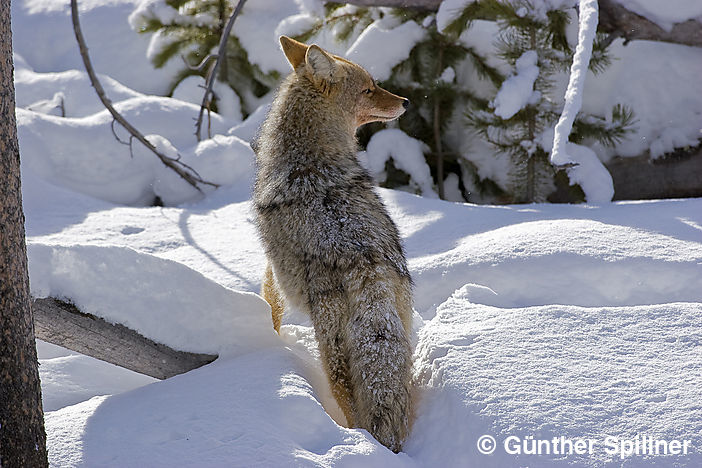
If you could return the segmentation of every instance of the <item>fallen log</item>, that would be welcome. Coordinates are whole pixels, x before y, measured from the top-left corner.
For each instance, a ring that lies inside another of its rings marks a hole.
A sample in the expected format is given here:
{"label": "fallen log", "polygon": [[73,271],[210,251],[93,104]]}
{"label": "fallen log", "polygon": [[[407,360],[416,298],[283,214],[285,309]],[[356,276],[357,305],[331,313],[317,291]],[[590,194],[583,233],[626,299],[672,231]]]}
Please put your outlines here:
{"label": "fallen log", "polygon": [[680,149],[663,157],[652,160],[648,154],[636,157],[618,157],[613,159],[605,164],[612,177],[615,191],[614,200],[628,200],[674,198],[701,197],[702,191],[702,146],[689,149]]}
{"label": "fallen log", "polygon": [[600,13],[599,30],[608,33],[624,38],[625,43],[634,40],[649,40],[667,42],[702,47],[702,23],[691,19],[681,23],[674,24],[671,30],[667,31],[646,18],[628,10],[619,3],[613,0],[599,0]]}
{"label": "fallen log", "polygon": [[[611,34],[615,37],[622,37],[627,42],[633,40],[647,40],[667,42],[702,47],[702,23],[695,20],[690,20],[673,25],[671,31],[667,31],[646,18],[628,10],[619,3],[613,0],[598,0],[600,12],[599,19],[599,31]],[[343,2],[365,7],[376,6],[403,8],[426,11],[437,11],[442,0],[343,0]]]}
{"label": "fallen log", "polygon": [[73,304],[50,297],[34,299],[32,305],[36,338],[43,340],[133,371],[160,379],[164,379],[193,370],[215,360],[217,355],[193,353],[175,350],[165,345],[154,341],[123,325],[110,323],[99,317],[81,311]]}

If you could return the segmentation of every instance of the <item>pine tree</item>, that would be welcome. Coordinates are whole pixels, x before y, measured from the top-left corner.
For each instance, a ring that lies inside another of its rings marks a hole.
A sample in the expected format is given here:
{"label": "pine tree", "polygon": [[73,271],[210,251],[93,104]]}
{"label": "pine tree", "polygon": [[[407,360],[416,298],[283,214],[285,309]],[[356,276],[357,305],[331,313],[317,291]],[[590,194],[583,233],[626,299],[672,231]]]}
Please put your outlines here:
{"label": "pine tree", "polygon": [[[152,33],[156,35],[156,50],[150,58],[156,68],[162,67],[171,60],[179,60],[181,55],[189,64],[196,65],[209,55],[216,52],[220,39],[233,8],[232,4],[226,0],[155,0],[150,3],[151,8],[142,8],[138,22],[138,33]],[[276,86],[279,77],[277,73],[266,74],[249,61],[247,52],[241,45],[235,34],[231,34],[228,40],[225,62],[220,66],[217,79],[229,85],[240,98],[243,112],[246,116],[255,110],[257,99],[264,95]],[[183,69],[174,77],[169,87],[169,95],[185,77],[195,75],[206,76],[208,67],[198,70],[186,67],[184,63]],[[216,101],[212,110],[216,110]],[[163,15],[164,10],[169,12]]]}
{"label": "pine tree", "polygon": [[411,14],[397,10],[395,14],[401,15],[404,20],[413,19],[427,28],[427,38],[414,46],[408,59],[395,66],[393,73],[384,85],[409,99],[413,104],[399,122],[400,128],[408,134],[425,142],[433,150],[427,159],[434,175],[440,197],[445,198],[443,183],[448,172],[445,167],[447,163],[451,165],[451,171],[460,174],[458,150],[445,136],[446,129],[454,117],[456,110],[471,104],[484,103],[457,79],[456,70],[462,61],[470,60],[478,75],[498,84],[502,79],[501,73],[487,64],[486,60],[474,50],[461,43],[457,38],[439,33],[435,21],[427,21],[418,13]]}
{"label": "pine tree", "polygon": [[[496,20],[500,30],[497,45],[499,56],[514,68],[533,58],[538,71],[533,82],[533,92],[525,106],[513,113],[499,112],[494,101],[485,104],[478,101],[466,112],[469,127],[473,129],[499,152],[510,154],[512,162],[512,202],[542,202],[553,190],[554,170],[548,160],[548,155],[543,146],[544,133],[552,129],[560,114],[560,106],[554,102],[552,95],[554,74],[568,69],[572,60],[572,51],[566,37],[565,28],[569,21],[568,11],[562,8],[544,10],[543,5],[524,0],[505,1],[497,0],[481,0],[467,6],[447,28],[444,33],[458,35],[477,18],[490,18]],[[596,140],[605,145],[614,145],[630,131],[634,116],[630,109],[618,105],[613,108],[610,120],[581,113],[577,118],[571,136],[572,141]],[[601,36],[594,44],[590,69],[595,73],[603,71],[610,62],[605,42]]]}
{"label": "pine tree", "polygon": [[[295,38],[304,42],[314,41],[316,37],[332,37],[345,49],[370,25],[390,14],[399,22],[414,21],[426,29],[425,38],[414,46],[408,58],[395,66],[390,77],[379,84],[408,98],[412,104],[400,121],[389,124],[426,143],[429,150],[425,156],[440,194],[444,198],[443,181],[452,173],[457,175],[464,194],[470,188],[478,190],[477,200],[498,200],[502,202],[524,202],[543,201],[554,188],[555,170],[549,162],[545,142],[560,113],[561,96],[553,96],[554,76],[569,68],[573,54],[564,32],[570,20],[569,9],[550,7],[548,2],[528,0],[478,0],[468,4],[445,29],[439,31],[433,15],[418,11],[372,7],[368,8],[334,3],[325,4],[324,16]],[[158,52],[153,56],[154,64],[160,66],[177,55],[185,55],[192,64],[198,62],[215,48],[232,7],[226,0],[151,0],[156,4],[171,8],[170,14],[142,14],[141,32],[156,32],[160,37]],[[496,112],[496,98],[510,76],[505,76],[460,37],[478,19],[495,21],[501,31],[496,42],[499,58],[515,71],[519,61],[533,60],[532,71],[536,70],[529,100],[513,113]],[[252,111],[258,97],[275,87],[278,76],[264,74],[248,61],[247,54],[234,34],[230,37],[227,64],[220,73],[219,80],[228,82],[241,99],[245,114]],[[617,104],[608,117],[579,114],[570,137],[571,141],[587,144],[597,141],[607,146],[615,145],[631,130],[633,115],[630,109]],[[508,157],[510,162],[509,183],[480,178],[482,161],[471,162],[465,154],[465,147],[482,141],[489,143],[496,157]],[[606,40],[598,36],[589,68],[597,74],[609,65]],[[384,172],[387,178],[380,184],[388,187],[407,186],[411,176],[397,169],[389,159]],[[370,124],[360,130],[359,139],[362,145],[387,124]],[[492,98],[485,95],[485,85],[478,89],[465,73],[475,74],[494,90]],[[189,74],[202,73],[184,69],[172,86]]]}

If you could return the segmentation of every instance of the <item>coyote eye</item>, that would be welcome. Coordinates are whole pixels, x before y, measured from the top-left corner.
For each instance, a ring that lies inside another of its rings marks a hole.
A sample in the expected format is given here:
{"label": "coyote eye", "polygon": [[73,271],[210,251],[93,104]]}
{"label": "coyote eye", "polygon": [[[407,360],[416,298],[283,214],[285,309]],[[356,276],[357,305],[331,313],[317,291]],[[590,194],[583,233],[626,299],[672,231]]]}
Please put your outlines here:
{"label": "coyote eye", "polygon": [[368,88],[363,91],[363,94],[369,95],[373,92],[372,89]]}

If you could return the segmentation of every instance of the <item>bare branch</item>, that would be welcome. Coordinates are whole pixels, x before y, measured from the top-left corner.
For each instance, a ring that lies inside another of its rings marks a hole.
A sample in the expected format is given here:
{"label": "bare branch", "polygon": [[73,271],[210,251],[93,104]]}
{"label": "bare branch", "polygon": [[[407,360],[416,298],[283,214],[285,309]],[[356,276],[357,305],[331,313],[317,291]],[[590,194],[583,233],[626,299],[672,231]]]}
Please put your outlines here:
{"label": "bare branch", "polygon": [[129,133],[157,156],[165,165],[173,170],[188,183],[199,191],[201,190],[198,184],[209,185],[215,187],[219,185],[205,181],[198,175],[185,170],[186,166],[174,159],[163,154],[120,114],[114,108],[110,100],[107,96],[93,68],[88,54],[88,50],[81,30],[78,15],[77,0],[71,0],[71,10],[74,32],[78,43],[81,56],[92,85],[95,89],[101,101],[116,121],[122,125]]}
{"label": "bare branch", "polygon": [[209,110],[209,106],[213,93],[212,89],[215,81],[220,63],[225,55],[227,41],[231,32],[234,22],[240,13],[246,1],[247,0],[239,0],[238,4],[229,19],[220,40],[218,52],[214,64],[207,74],[206,87],[196,125],[196,136],[198,141],[201,141],[201,130],[203,117],[205,109]]}

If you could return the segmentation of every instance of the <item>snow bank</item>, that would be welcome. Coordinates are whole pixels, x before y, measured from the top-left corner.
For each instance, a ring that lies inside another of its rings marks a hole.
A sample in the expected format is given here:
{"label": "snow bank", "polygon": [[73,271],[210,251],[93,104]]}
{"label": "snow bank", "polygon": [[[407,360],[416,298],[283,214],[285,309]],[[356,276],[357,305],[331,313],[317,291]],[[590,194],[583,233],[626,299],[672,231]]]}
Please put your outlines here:
{"label": "snow bank", "polygon": [[[82,117],[102,111],[104,107],[91,85],[86,72],[75,70],[60,72],[37,73],[25,68],[16,68],[15,75],[16,101],[17,107],[31,109],[39,102],[53,100],[57,94],[61,94],[61,104],[67,117]],[[142,94],[134,91],[105,75],[98,75],[105,91],[113,103],[143,96]]]}
{"label": "snow bank", "polygon": [[28,250],[31,291],[33,297],[54,297],[67,300],[75,304],[81,311],[101,317],[112,323],[122,324],[157,342],[165,344],[177,350],[217,354],[222,353],[233,354],[245,352],[275,343],[274,333],[271,327],[269,307],[257,294],[232,291],[208,280],[199,273],[179,263],[158,258],[122,247],[72,246],[52,246],[29,242]]}
{"label": "snow bank", "polygon": [[[18,135],[23,163],[41,177],[58,183],[73,190],[115,203],[137,205],[150,204],[156,195],[169,205],[200,198],[200,194],[158,160],[156,156],[137,142],[133,142],[131,154],[129,147],[117,141],[112,130],[112,116],[105,110],[82,118],[63,118],[17,109]],[[150,139],[172,157],[181,157],[181,161],[193,167],[205,180],[222,185],[238,184],[247,188],[253,173],[253,153],[247,144],[235,137],[219,136],[196,144],[192,131],[192,120],[186,116],[196,116],[200,108],[174,99],[144,96],[116,103],[115,107],[127,120],[147,135],[157,134]],[[225,121],[217,115],[212,114],[213,129],[222,133],[226,130]],[[130,135],[116,123],[114,130],[125,143]]]}
{"label": "snow bank", "polygon": [[588,306],[629,306],[683,301],[702,302],[702,245],[699,240],[702,218],[702,200],[620,203],[596,207],[589,206],[569,207],[553,205],[536,205],[528,207],[492,207],[443,203],[441,208],[432,200],[392,191],[383,191],[383,196],[403,236],[415,285],[415,306],[425,319],[431,319],[437,307],[457,289],[470,282],[490,289],[497,294],[485,296],[482,303],[499,307],[517,307],[553,304]]}
{"label": "snow bank", "polygon": [[[549,304],[571,304],[584,306],[653,304],[678,300],[702,301],[702,249],[697,242],[680,241],[670,236],[649,233],[629,226],[591,220],[561,219],[519,222],[503,227],[455,239],[448,249],[435,254],[428,253],[409,260],[416,284],[416,305],[419,311],[430,310],[463,284],[470,282],[488,287],[497,294],[487,304],[502,307]],[[436,237],[440,231],[430,230]],[[430,233],[422,233],[425,240]],[[685,252],[681,257],[675,252]]]}
{"label": "snow bank", "polygon": [[250,466],[338,466],[401,467],[411,465],[409,457],[403,454],[397,456],[377,443],[366,431],[340,428],[324,411],[317,394],[308,382],[310,372],[317,372],[287,348],[277,347],[231,359],[219,360],[212,364],[185,374],[113,397],[99,397],[46,415],[49,454],[52,466],[177,466],[181,467]]}
{"label": "snow bank", "polygon": [[[501,207],[454,204],[381,189],[381,194],[402,234],[415,284],[416,326],[420,329],[416,365],[419,388],[416,422],[403,454],[393,455],[363,431],[340,428],[328,414],[340,419],[320,367],[311,327],[288,314],[279,340],[271,329],[268,309],[259,298],[232,292],[217,283],[257,292],[265,262],[254,229],[249,202],[227,204],[225,195],[182,208],[81,207],[79,215],[72,204],[44,205],[42,211],[27,210],[31,283],[35,291],[69,293],[88,310],[110,303],[116,319],[176,344],[196,342],[199,351],[225,351],[215,363],[189,373],[110,397],[99,397],[46,414],[52,466],[218,466],[222,465],[329,466],[509,466],[620,465],[617,457],[606,458],[599,448],[593,457],[521,458],[498,453],[489,459],[473,450],[483,432],[503,441],[508,435],[587,437],[598,439],[604,434],[633,438],[637,433],[699,441],[700,324],[702,297],[702,200],[614,203],[602,207],[540,205]],[[54,362],[45,369],[77,374],[57,376],[56,384],[45,386],[44,398],[55,407],[90,395],[121,390],[107,375],[92,386],[87,379],[89,363]],[[698,452],[685,459],[631,458],[637,464],[700,464]],[[23,185],[26,194],[44,188],[29,181]],[[237,307],[247,297],[254,303],[248,308]]]}
{"label": "snow bank", "polygon": [[[416,355],[416,374],[421,387],[421,402],[412,434],[405,448],[407,453],[423,466],[539,467],[554,466],[698,466],[702,461],[702,454],[694,448],[686,456],[637,456],[621,457],[621,453],[606,454],[604,443],[607,436],[628,440],[645,435],[664,440],[689,440],[692,448],[702,444],[702,419],[698,402],[702,396],[702,361],[700,304],[679,303],[621,308],[588,308],[561,306],[503,309],[473,304],[470,298],[470,288],[461,288],[439,307],[436,316],[421,330]],[[592,454],[548,455],[516,455],[505,453],[504,442],[508,436],[546,440],[556,437],[594,440]],[[482,455],[475,444],[482,435],[492,435],[498,443],[493,455]]]}
{"label": "snow bank", "polygon": [[83,355],[70,351],[55,345],[37,340],[37,352],[40,357],[41,364],[39,370],[42,389],[43,411],[50,412],[68,406],[83,402],[97,395],[106,395],[122,393],[148,384],[156,381],[156,379]]}

